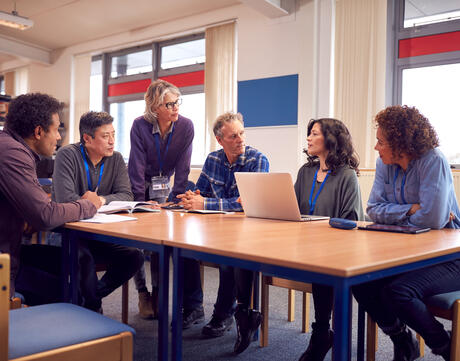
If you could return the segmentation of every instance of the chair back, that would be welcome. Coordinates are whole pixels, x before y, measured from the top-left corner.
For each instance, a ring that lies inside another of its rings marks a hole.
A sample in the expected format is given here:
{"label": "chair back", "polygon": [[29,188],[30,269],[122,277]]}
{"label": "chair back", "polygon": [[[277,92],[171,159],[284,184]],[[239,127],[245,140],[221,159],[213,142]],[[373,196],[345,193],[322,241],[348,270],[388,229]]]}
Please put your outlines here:
{"label": "chair back", "polygon": [[0,361],[4,361],[8,360],[8,336],[9,314],[10,300],[9,302],[10,284],[10,259],[8,254],[2,253],[4,254],[0,254]]}

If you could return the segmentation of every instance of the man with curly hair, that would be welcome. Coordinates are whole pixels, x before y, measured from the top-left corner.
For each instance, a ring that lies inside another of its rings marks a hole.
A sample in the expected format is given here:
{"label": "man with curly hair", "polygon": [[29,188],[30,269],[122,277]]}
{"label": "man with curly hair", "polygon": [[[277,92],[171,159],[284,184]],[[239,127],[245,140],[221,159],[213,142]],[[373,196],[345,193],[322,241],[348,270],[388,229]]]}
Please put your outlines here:
{"label": "man with curly hair", "polygon": [[[377,114],[375,121],[377,125],[377,142],[375,149],[379,152],[374,183],[367,206],[367,214],[375,223],[422,226],[435,229],[450,228],[460,228],[460,212],[454,190],[452,174],[447,160],[438,148],[439,142],[435,131],[427,119],[415,107],[399,106],[390,106]],[[354,287],[353,293],[358,301],[377,323],[384,333],[389,335],[394,345],[394,360],[399,361],[414,360],[419,357],[419,345],[407,325],[421,335],[434,354],[440,355],[446,360],[450,360],[450,335],[428,310],[422,299],[435,295],[460,290],[460,259],[447,262],[398,275]]]}
{"label": "man with curly hair", "polygon": [[[91,217],[95,214],[100,204],[99,198],[85,193],[80,199],[70,202],[61,204],[51,201],[47,194],[43,191],[38,181],[36,173],[36,165],[41,156],[52,156],[55,150],[57,142],[60,138],[58,130],[59,124],[59,113],[62,108],[62,104],[54,98],[45,94],[33,93],[19,96],[10,103],[4,131],[0,131],[0,195],[0,252],[9,253],[11,258],[11,278],[10,295],[13,296],[15,291],[15,281],[18,270],[22,235],[27,226],[37,231],[52,229],[64,223]],[[40,260],[40,256],[37,251],[30,259]]]}

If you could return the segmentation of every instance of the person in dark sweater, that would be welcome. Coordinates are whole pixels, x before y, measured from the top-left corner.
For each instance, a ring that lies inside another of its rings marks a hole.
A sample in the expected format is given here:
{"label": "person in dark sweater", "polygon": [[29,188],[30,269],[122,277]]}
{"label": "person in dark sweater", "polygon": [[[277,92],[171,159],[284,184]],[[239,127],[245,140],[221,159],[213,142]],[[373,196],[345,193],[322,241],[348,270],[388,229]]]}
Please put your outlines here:
{"label": "person in dark sweater", "polygon": [[[112,124],[113,118],[107,112],[94,112],[90,111],[82,115],[79,125],[80,135],[80,142],[62,147],[57,153],[55,161],[53,176],[52,199],[58,202],[68,202],[79,198],[81,194],[91,193],[100,199],[102,205],[107,204],[114,200],[123,201],[131,201],[133,197],[125,163],[121,154],[114,151],[115,131]],[[84,307],[97,311],[101,309],[102,298],[108,295],[128,280],[136,273],[143,263],[143,255],[138,249],[89,239],[79,239],[80,289],[82,298],[81,302]],[[96,264],[106,264],[106,271],[100,280],[97,276],[96,271]]]}
{"label": "person in dark sweater", "polygon": [[[300,168],[295,185],[295,190],[301,214],[309,214],[356,220],[364,220],[360,191],[357,178],[359,161],[353,147],[351,135],[345,125],[339,120],[328,118],[310,120],[308,126],[307,149],[303,152],[307,153],[308,161]],[[312,289],[315,311],[315,321],[312,325],[312,333],[308,348],[301,356],[299,361],[322,361],[333,344],[333,332],[330,328],[330,324],[333,302],[333,289],[329,286],[317,284],[313,284]]]}
{"label": "person in dark sweater", "polygon": [[[20,261],[20,254],[28,253],[24,250],[34,246],[34,264],[29,269],[46,268],[50,262],[38,256],[38,253],[49,254],[49,246],[35,245],[21,247],[21,240],[23,232],[27,225],[37,231],[52,229],[64,223],[92,217],[100,205],[99,198],[87,193],[67,203],[58,203],[51,201],[39,184],[36,173],[36,166],[40,155],[50,156],[54,153],[57,142],[60,138],[58,130],[59,124],[59,113],[62,109],[62,104],[54,98],[46,94],[30,93],[15,98],[10,104],[4,131],[0,131],[0,203],[0,252],[9,253],[11,258],[11,297],[15,291],[15,281],[20,266],[28,266]],[[26,286],[30,287],[31,292],[41,294],[46,293],[46,280],[36,278],[34,283],[25,277]],[[59,296],[60,291],[51,289],[50,292]],[[60,264],[60,259],[52,261]],[[38,246],[41,252],[36,252]]]}
{"label": "person in dark sweater", "polygon": [[[144,114],[134,120],[131,131],[131,148],[128,165],[128,170],[135,201],[153,200],[163,204],[168,197],[177,203],[176,195],[186,192],[192,152],[192,144],[194,136],[194,128],[191,120],[179,115],[179,107],[181,103],[180,92],[176,86],[163,80],[159,79],[150,84],[144,96],[146,106]],[[204,321],[203,296],[198,262],[187,258],[184,262],[184,300],[183,329],[187,328],[195,323]],[[151,260],[150,265],[152,284],[152,295],[147,291],[144,266],[134,277],[136,287],[139,293],[139,313],[142,318],[156,318],[158,311],[159,260],[157,253],[149,252]],[[171,191],[169,184],[170,177],[174,174],[174,185]]]}

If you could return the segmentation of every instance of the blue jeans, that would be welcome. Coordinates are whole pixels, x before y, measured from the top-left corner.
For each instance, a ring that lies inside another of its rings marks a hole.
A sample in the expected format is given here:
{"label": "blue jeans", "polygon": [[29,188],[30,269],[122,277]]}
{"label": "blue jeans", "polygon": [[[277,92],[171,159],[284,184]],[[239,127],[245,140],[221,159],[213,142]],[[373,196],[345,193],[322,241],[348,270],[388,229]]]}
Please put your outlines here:
{"label": "blue jeans", "polygon": [[439,348],[443,346],[450,340],[443,326],[428,310],[423,300],[428,297],[438,294],[460,290],[460,260],[455,260],[402,274],[353,287],[353,294],[357,300],[386,334],[391,334],[395,326],[403,322],[422,336],[430,348]]}

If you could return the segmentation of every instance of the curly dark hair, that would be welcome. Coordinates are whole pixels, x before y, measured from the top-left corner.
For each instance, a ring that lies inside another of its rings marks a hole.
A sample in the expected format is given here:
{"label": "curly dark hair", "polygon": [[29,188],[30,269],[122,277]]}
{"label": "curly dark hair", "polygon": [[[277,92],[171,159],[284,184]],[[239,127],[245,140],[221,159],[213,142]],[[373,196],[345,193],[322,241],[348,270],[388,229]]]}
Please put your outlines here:
{"label": "curly dark hair", "polygon": [[81,143],[84,144],[83,135],[86,134],[90,135],[93,139],[95,136],[95,131],[103,125],[110,124],[113,122],[113,117],[109,113],[105,112],[101,112],[89,111],[81,116],[79,125],[80,139]]}
{"label": "curly dark hair", "polygon": [[427,118],[422,115],[417,108],[413,107],[396,105],[388,107],[377,114],[375,118],[376,125],[382,130],[389,145],[391,147],[393,156],[401,157],[403,153],[407,154],[411,158],[417,159],[422,156],[426,152],[439,146],[439,140],[436,132]]}
{"label": "curly dark hair", "polygon": [[37,126],[40,126],[47,132],[52,122],[52,115],[61,112],[63,108],[63,104],[53,97],[46,94],[38,93],[28,93],[30,94],[21,95],[12,100],[9,104],[9,107],[5,125],[6,128],[15,132],[23,138],[26,138],[34,134],[34,131]]}
{"label": "curly dark hair", "polygon": [[[326,165],[333,175],[339,168],[346,165],[355,170],[356,174],[359,175],[359,158],[353,146],[351,135],[343,122],[339,120],[331,118],[321,118],[319,119],[311,119],[307,128],[307,136],[310,135],[313,127],[316,123],[320,124],[322,135],[323,133],[325,147],[328,151],[328,155],[326,159]],[[308,150],[304,148],[304,153],[307,154],[308,159],[307,164],[313,166],[319,163],[319,157],[309,155]]]}

